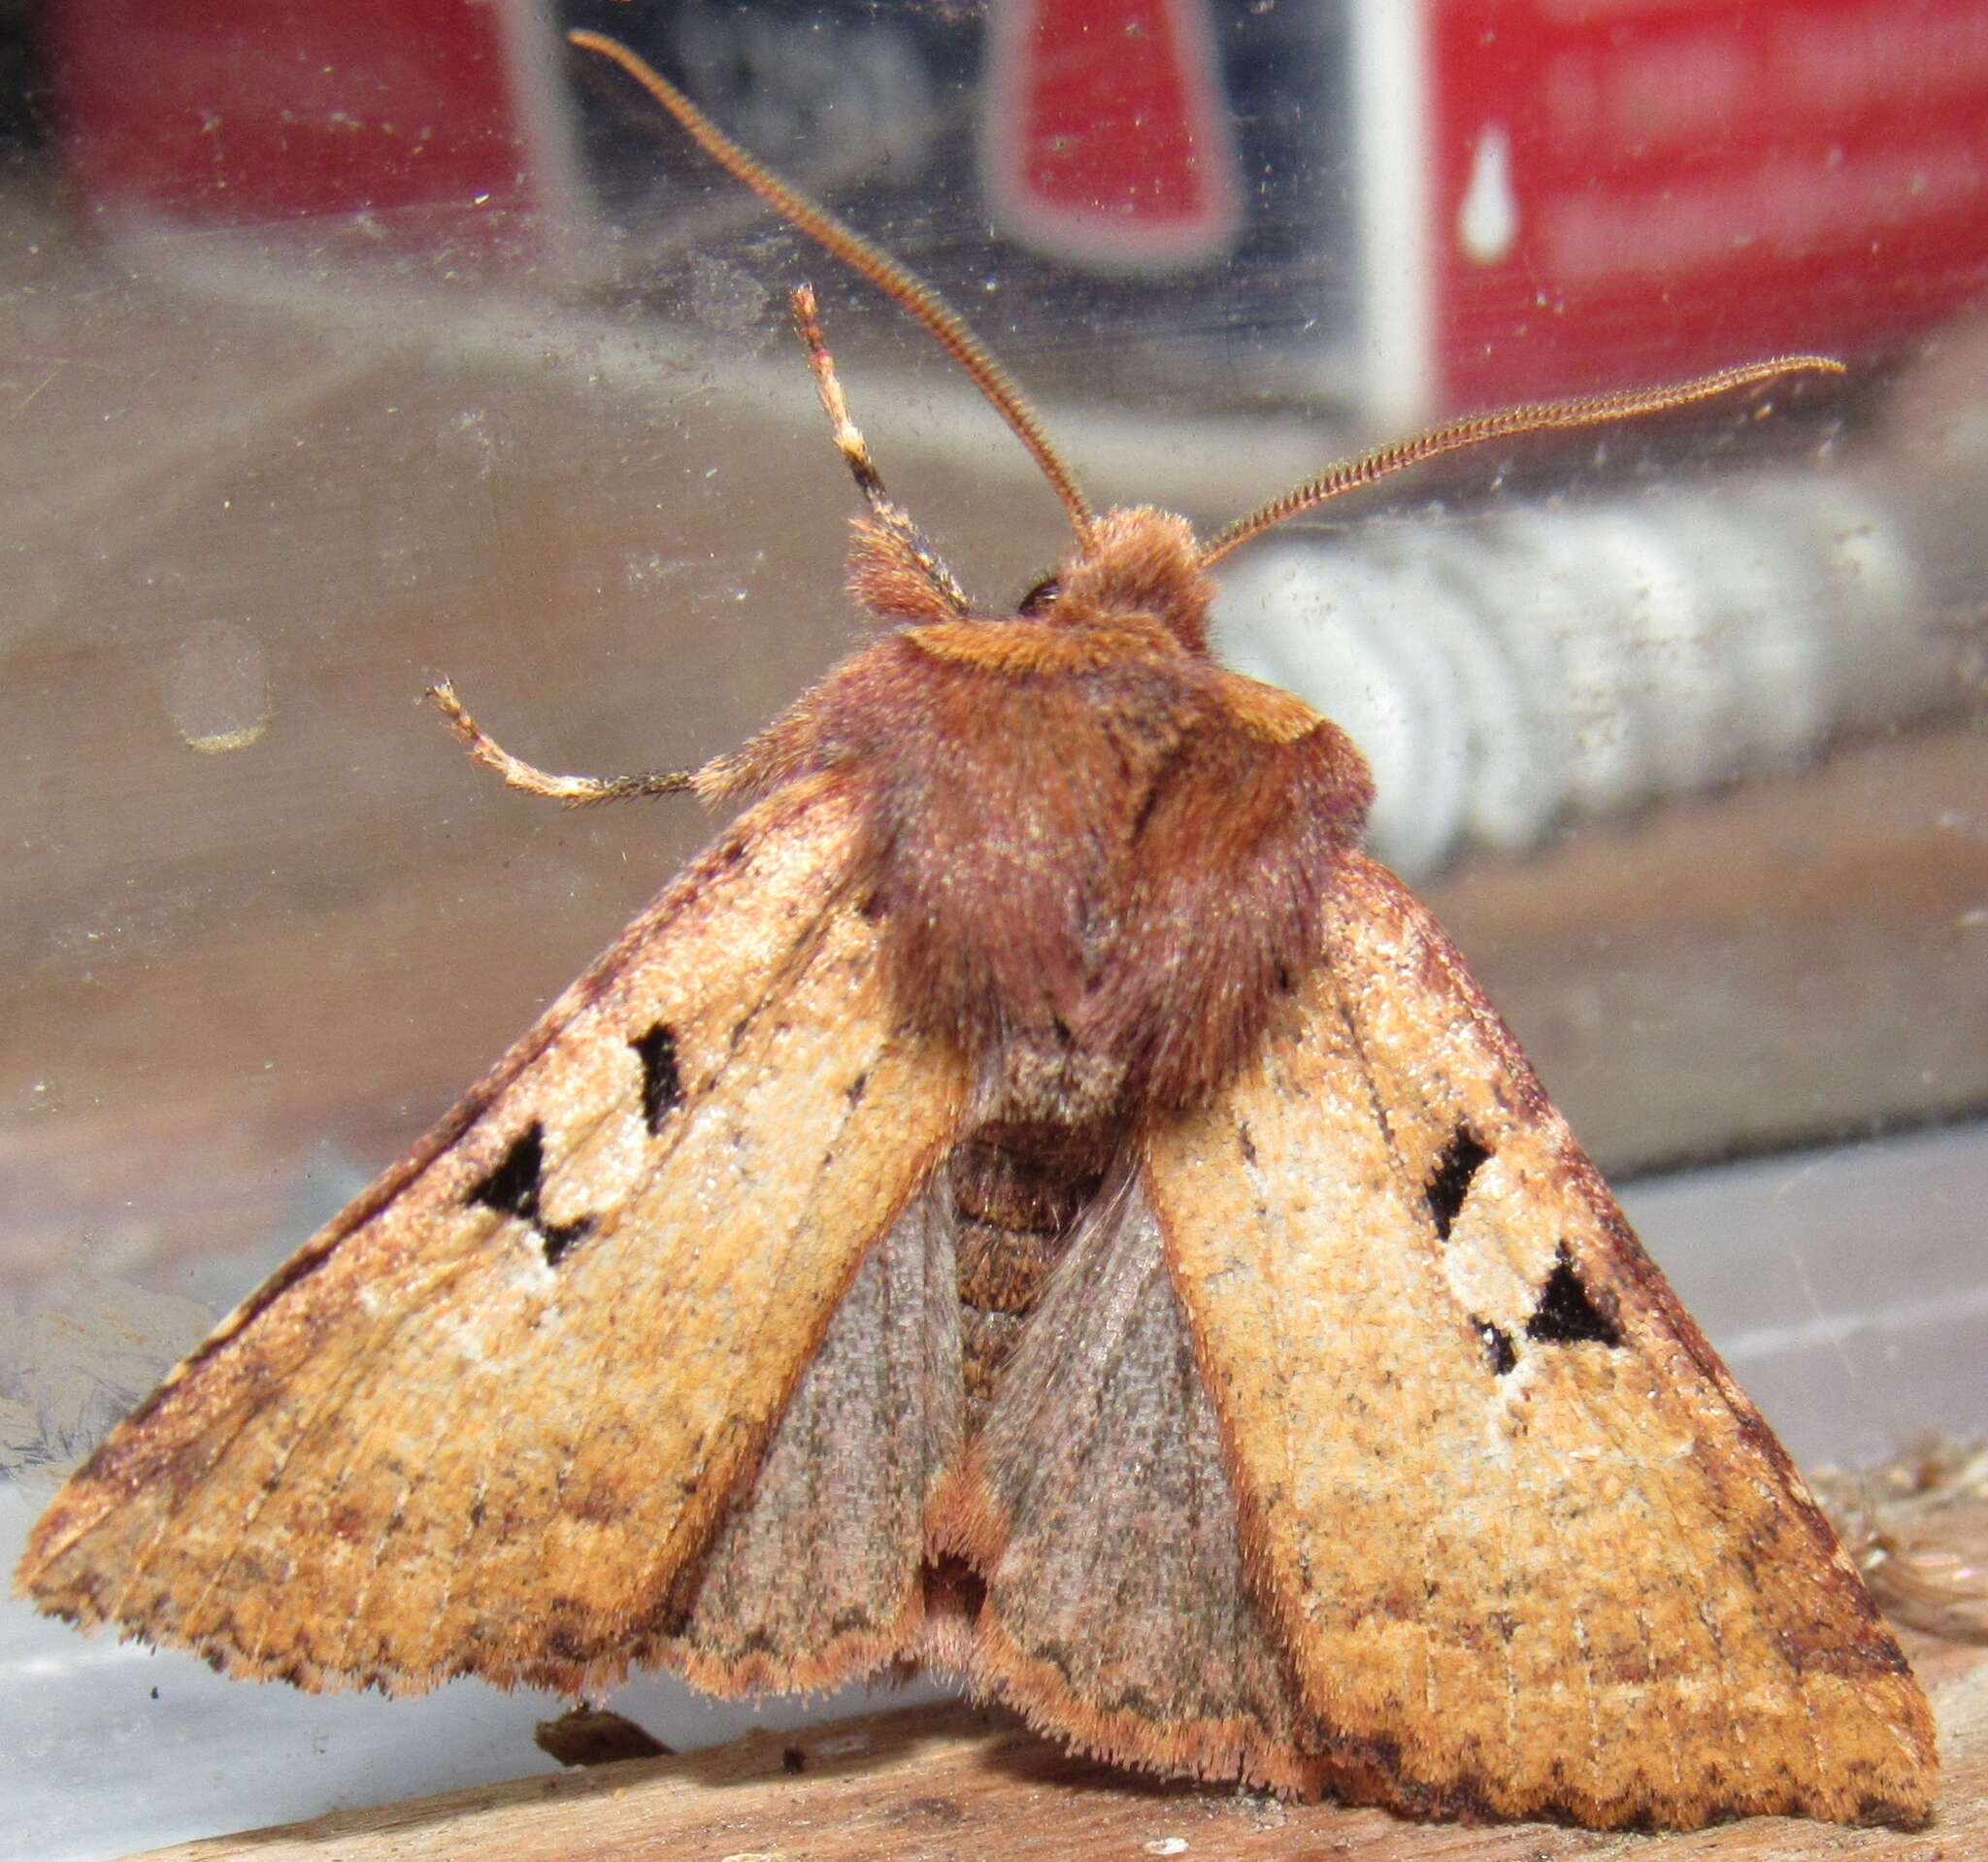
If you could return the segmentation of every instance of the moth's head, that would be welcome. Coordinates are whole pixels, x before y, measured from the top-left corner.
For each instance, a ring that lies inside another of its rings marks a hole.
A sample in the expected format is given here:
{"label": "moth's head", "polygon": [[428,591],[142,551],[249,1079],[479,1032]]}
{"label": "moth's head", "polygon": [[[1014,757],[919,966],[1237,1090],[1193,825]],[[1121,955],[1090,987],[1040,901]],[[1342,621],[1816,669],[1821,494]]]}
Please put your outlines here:
{"label": "moth's head", "polygon": [[1162,625],[1191,653],[1205,656],[1209,650],[1209,614],[1215,589],[1201,568],[1200,548],[1185,518],[1149,507],[1116,508],[1090,522],[1080,542],[1051,575],[1035,584],[1021,602],[1019,613],[1073,626],[1116,625],[1140,616]]}

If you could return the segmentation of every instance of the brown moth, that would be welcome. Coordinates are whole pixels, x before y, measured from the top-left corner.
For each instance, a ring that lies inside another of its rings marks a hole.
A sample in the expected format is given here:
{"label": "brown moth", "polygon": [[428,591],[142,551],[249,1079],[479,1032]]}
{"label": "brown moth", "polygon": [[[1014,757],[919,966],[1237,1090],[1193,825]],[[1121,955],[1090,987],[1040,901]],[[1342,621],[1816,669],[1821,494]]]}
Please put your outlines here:
{"label": "brown moth", "polygon": [[847,414],[805,290],[795,311],[837,439],[868,505],[850,549],[850,591],[884,631],[738,752],[690,775],[554,778],[507,756],[440,687],[457,732],[514,785],[573,802],[691,788],[708,802],[758,798],[418,1146],[236,1311],[94,1454],[38,1522],[16,1581],[44,1611],[197,1651],[230,1674],[408,1693],[463,1674],[592,1695],[647,1663],[720,1693],[820,1688],[883,1668],[934,1667],[1076,1747],[1126,1765],[1442,1814],[1554,1814],[1596,1825],[1692,1825],[1748,1812],[1913,1823],[1928,1816],[1937,1767],[1927,1701],[1788,1457],[1668,1288],[1450,943],[1402,884],[1358,848],[1371,779],[1355,747],[1297,698],[1222,669],[1209,651],[1209,566],[1280,518],[1419,459],[1503,434],[1602,423],[1830,363],[1798,356],[1654,391],[1534,407],[1455,424],[1329,472],[1204,543],[1159,510],[1092,512],[1021,397],[949,310],[878,251],[765,173],[622,47],[574,33],[646,85],[719,163],[926,324],[1038,459],[1074,526],[1075,547],[1012,615],[977,610],[882,484]]}

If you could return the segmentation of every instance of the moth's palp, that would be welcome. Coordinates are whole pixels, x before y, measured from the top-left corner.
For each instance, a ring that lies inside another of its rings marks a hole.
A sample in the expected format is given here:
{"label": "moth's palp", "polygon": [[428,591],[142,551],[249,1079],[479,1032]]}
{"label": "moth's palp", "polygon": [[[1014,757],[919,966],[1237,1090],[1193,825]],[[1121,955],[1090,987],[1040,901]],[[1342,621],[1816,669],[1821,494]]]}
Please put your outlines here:
{"label": "moth's palp", "polygon": [[952,574],[905,509],[890,498],[863,436],[849,415],[840,380],[819,324],[816,301],[812,286],[803,283],[789,294],[795,332],[805,350],[834,440],[877,523],[896,536],[931,585],[958,615],[970,611],[968,599]]}

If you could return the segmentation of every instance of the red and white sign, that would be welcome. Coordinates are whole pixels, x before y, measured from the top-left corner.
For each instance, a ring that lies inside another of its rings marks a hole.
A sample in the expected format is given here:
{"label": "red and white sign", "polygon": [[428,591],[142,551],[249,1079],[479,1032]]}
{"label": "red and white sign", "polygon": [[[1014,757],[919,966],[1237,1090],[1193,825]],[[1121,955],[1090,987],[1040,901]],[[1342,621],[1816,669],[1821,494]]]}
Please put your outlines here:
{"label": "red and white sign", "polygon": [[[706,101],[812,127],[802,157],[875,129],[833,82],[865,46],[877,56],[863,94],[895,106],[917,132],[878,161],[888,185],[943,203],[938,282],[958,295],[980,284],[984,224],[1056,264],[1024,270],[1031,312],[1052,318],[1062,279],[1101,339],[1120,316],[1165,379],[1209,356],[1231,384],[1312,382],[1390,426],[1454,409],[1661,379],[1785,349],[1826,349],[1855,361],[1897,352],[1967,304],[1988,302],[1988,0],[1347,0],[1343,14],[1319,1],[1084,0],[989,0],[981,41],[970,11],[760,3],[752,11],[646,3],[602,11],[662,56],[729,31],[735,52],[706,61],[738,94]],[[54,0],[43,23],[71,167],[93,201],[182,219],[246,225],[320,214],[363,215],[395,243],[454,240],[517,209],[517,238],[551,243],[603,215],[602,151],[646,174],[660,158],[606,119],[593,121],[582,165],[581,105],[553,10],[532,0],[303,0],[256,10],[215,0]],[[941,102],[979,70],[977,135]],[[1082,274],[1140,280],[1137,301],[1085,287]]]}
{"label": "red and white sign", "polygon": [[1204,264],[1227,252],[1241,224],[1241,192],[1229,100],[1222,95],[1209,0],[1004,0],[990,14],[989,68],[982,113],[982,176],[997,225],[1031,246],[1093,268],[1124,271]]}
{"label": "red and white sign", "polygon": [[[1660,378],[1786,349],[1882,354],[1988,292],[1988,8],[1979,0],[1449,0],[1422,11],[1426,262],[1404,340],[1432,369],[1428,400],[1454,408]],[[1413,12],[1382,3],[1365,17]]]}
{"label": "red and white sign", "polygon": [[70,165],[88,196],[113,208],[199,222],[247,225],[364,211],[404,237],[414,237],[432,212],[458,226],[485,205],[524,206],[545,177],[548,150],[533,132],[547,120],[526,92],[547,60],[519,56],[517,9],[453,0],[287,0],[280,7],[244,7],[221,0],[68,0],[45,9],[45,31]]}

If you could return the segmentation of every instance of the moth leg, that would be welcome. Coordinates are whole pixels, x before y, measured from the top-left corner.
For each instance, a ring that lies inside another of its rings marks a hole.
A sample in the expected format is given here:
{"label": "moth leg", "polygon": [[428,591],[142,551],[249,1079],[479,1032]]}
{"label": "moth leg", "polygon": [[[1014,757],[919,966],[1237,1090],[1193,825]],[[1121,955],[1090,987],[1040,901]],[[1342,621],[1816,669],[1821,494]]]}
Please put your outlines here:
{"label": "moth leg", "polygon": [[795,331],[805,350],[835,445],[845,459],[876,523],[896,538],[924,580],[954,613],[965,615],[971,606],[959,583],[906,511],[889,497],[863,436],[850,417],[842,386],[818,321],[816,301],[811,285],[804,283],[795,287],[789,299]]}
{"label": "moth leg", "polygon": [[696,791],[702,779],[720,768],[716,763],[700,772],[651,772],[607,778],[552,774],[519,759],[504,749],[480,728],[445,679],[423,694],[441,711],[452,731],[475,760],[498,774],[509,787],[554,799],[569,807],[583,807],[606,801]]}

